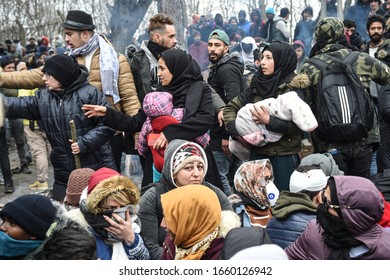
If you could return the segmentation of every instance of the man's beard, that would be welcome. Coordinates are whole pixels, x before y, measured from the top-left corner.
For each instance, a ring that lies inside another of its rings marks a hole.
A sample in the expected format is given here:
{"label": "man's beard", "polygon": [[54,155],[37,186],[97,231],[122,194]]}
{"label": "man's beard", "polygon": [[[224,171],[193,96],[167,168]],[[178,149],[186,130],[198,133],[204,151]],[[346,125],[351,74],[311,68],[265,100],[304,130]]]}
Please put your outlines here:
{"label": "man's beard", "polygon": [[[211,58],[211,54],[209,54],[209,61],[214,64],[218,62],[223,56],[223,53],[220,53],[222,54],[216,56],[215,58]],[[211,53],[214,54],[216,53]]]}
{"label": "man's beard", "polygon": [[373,34],[371,37],[370,35],[371,42],[375,45],[379,43],[380,43],[380,42],[382,39],[383,35],[381,35],[377,33]]}

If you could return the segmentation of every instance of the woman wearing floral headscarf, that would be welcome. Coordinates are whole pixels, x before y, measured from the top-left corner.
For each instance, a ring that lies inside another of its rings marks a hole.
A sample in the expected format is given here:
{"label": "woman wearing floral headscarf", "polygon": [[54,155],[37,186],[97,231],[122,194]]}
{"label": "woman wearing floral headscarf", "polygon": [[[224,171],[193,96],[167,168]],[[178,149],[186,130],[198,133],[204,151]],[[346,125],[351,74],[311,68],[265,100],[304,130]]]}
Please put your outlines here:
{"label": "woman wearing floral headscarf", "polygon": [[237,112],[248,103],[252,103],[272,97],[276,98],[280,95],[290,91],[296,91],[300,97],[305,96],[303,91],[309,84],[309,80],[306,74],[295,75],[295,71],[297,63],[297,57],[294,48],[289,44],[285,42],[275,42],[265,47],[262,52],[262,57],[259,70],[254,75],[247,90],[242,93],[231,101],[223,110],[223,118],[228,131],[233,139],[239,141],[244,145],[251,148],[250,160],[262,159],[269,158],[273,167],[275,181],[275,185],[281,190],[288,190],[290,176],[299,163],[300,159],[298,154],[301,150],[301,140],[303,132],[291,121],[283,121],[275,116],[271,116],[265,108],[262,108],[252,111],[254,121],[259,124],[264,124],[268,130],[282,134],[284,135],[279,141],[267,144],[260,147],[250,146],[237,132],[235,125],[235,120],[237,116]]}
{"label": "woman wearing floral headscarf", "polygon": [[238,169],[234,177],[234,181],[235,193],[229,196],[229,200],[230,200],[236,213],[240,215],[242,224],[243,227],[258,226],[265,227],[271,218],[271,207],[274,206],[279,195],[279,191],[273,182],[274,179],[272,166],[269,159],[263,159],[261,160],[257,160],[244,162]]}

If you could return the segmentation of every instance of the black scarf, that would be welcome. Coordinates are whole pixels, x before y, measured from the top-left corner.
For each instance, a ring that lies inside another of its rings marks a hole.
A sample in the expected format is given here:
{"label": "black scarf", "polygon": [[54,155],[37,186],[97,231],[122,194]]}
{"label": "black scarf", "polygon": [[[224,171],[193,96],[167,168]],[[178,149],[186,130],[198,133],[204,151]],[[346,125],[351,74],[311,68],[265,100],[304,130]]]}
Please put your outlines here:
{"label": "black scarf", "polygon": [[[261,68],[256,72],[251,83],[250,90],[249,94],[259,95],[264,99],[272,97],[275,98],[277,97],[277,88],[282,84],[291,80],[295,74],[294,70],[295,71],[297,63],[297,57],[294,48],[289,44],[285,42],[278,41],[267,46],[263,49],[262,53],[267,50],[271,52],[273,56],[274,62],[274,73],[268,76],[264,75]],[[247,97],[240,97],[240,99],[246,103],[248,103]],[[253,98],[250,99],[249,102],[253,102]]]}
{"label": "black scarf", "polygon": [[[336,208],[339,218],[329,213],[328,209],[321,203],[317,208],[317,220],[321,226],[324,230],[324,241],[329,247],[333,249],[328,259],[335,260],[350,259],[349,252],[350,248],[362,245],[364,244],[362,242],[354,238],[348,230],[342,218],[341,210]],[[331,177],[328,182],[329,182],[331,193],[331,200],[333,205],[339,205],[335,183],[334,179]]]}
{"label": "black scarf", "polygon": [[158,59],[160,55],[163,51],[167,50],[167,48],[154,42],[149,40],[147,44],[147,47],[155,58]]}
{"label": "black scarf", "polygon": [[347,48],[352,50],[353,51],[358,51],[359,49],[355,46],[349,43],[346,38],[345,35],[341,35],[341,36],[335,39],[330,41],[328,40],[320,40],[316,42],[311,51],[309,57],[310,58],[321,53],[321,50],[328,44],[332,44],[331,50],[328,51],[336,51],[343,48]]}
{"label": "black scarf", "polygon": [[161,57],[163,58],[169,70],[173,76],[171,83],[167,86],[157,88],[161,91],[167,91],[173,95],[173,104],[174,108],[186,108],[185,115],[183,119],[187,119],[198,111],[198,110],[202,96],[203,79],[199,65],[191,56],[181,49],[170,49],[161,53]]}
{"label": "black scarf", "polygon": [[82,213],[85,219],[92,228],[97,236],[98,236],[104,240],[108,238],[108,233],[104,228],[110,227],[111,225],[104,219],[103,215],[111,216],[113,211],[109,211],[102,213],[96,214],[96,215],[89,212],[87,208],[86,204],[83,200],[80,204],[80,210]]}

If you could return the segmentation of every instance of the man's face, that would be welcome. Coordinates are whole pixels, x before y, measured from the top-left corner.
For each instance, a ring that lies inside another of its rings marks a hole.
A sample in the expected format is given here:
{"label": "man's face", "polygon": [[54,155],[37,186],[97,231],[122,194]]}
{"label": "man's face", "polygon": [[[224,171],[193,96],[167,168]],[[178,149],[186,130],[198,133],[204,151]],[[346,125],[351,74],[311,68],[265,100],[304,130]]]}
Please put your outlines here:
{"label": "man's face", "polygon": [[273,20],[274,16],[274,14],[269,13],[267,14],[266,15],[266,16],[268,20]]}
{"label": "man's face", "polygon": [[370,1],[370,8],[375,11],[379,8],[379,2],[375,1]]}
{"label": "man's face", "polygon": [[368,34],[372,42],[372,43],[377,44],[380,42],[383,36],[384,32],[384,30],[381,22],[373,22],[370,26],[368,32]]}
{"label": "man's face", "polygon": [[303,55],[304,51],[302,47],[297,47],[296,46],[295,51],[297,55],[297,59],[299,60]]}
{"label": "man's face", "polygon": [[168,23],[165,27],[165,32],[162,33],[164,34],[157,33],[153,36],[154,42],[168,49],[170,49],[176,46],[177,42],[176,37],[175,38],[176,34],[175,29],[173,25],[168,25]]}
{"label": "man's face", "polygon": [[11,72],[15,71],[15,64],[13,63],[11,63],[5,66],[4,67],[2,70],[4,72]]}
{"label": "man's face", "polygon": [[390,0],[387,0],[386,3],[386,10],[389,11],[390,11]]}
{"label": "man's face", "polygon": [[211,38],[208,42],[208,47],[209,61],[214,64],[215,63],[217,63],[228,51],[228,46],[225,45],[221,40],[213,38]]}
{"label": "man's face", "polygon": [[245,23],[246,17],[246,16],[241,14],[240,16],[239,14],[239,18],[238,18],[240,23]]}
{"label": "man's face", "polygon": [[309,20],[311,18],[311,14],[307,12],[304,12],[303,15],[304,20]]}
{"label": "man's face", "polygon": [[356,30],[356,28],[354,27],[345,27],[344,29],[344,33],[349,35],[350,37]]}
{"label": "man's face", "polygon": [[89,32],[87,31],[82,31],[71,29],[64,28],[65,38],[66,43],[73,49],[75,49],[79,48],[83,46],[88,42],[91,37]]}

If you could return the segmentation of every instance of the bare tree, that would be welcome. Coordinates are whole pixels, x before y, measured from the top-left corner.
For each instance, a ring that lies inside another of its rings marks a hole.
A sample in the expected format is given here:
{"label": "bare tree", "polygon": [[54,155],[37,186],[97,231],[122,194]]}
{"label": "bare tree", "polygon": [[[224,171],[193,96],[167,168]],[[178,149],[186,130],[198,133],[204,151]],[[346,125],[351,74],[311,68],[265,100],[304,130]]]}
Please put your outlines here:
{"label": "bare tree", "polygon": [[132,43],[133,36],[137,30],[140,24],[143,20],[145,14],[153,0],[115,0],[113,5],[107,5],[111,15],[110,22],[111,34],[111,38],[112,42],[116,48],[120,51],[124,51],[127,46]]}
{"label": "bare tree", "polygon": [[158,12],[164,13],[171,16],[174,19],[175,23],[175,27],[177,35],[176,35],[179,46],[180,45],[184,47],[185,45],[185,29],[187,28],[188,24],[188,20],[186,10],[186,5],[185,0],[162,0],[158,2]]}

